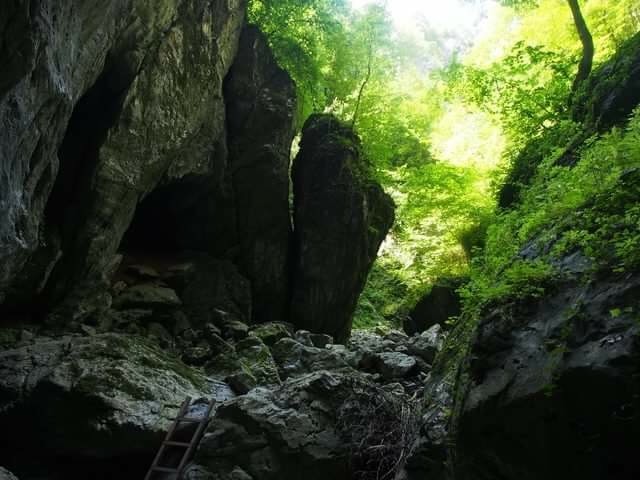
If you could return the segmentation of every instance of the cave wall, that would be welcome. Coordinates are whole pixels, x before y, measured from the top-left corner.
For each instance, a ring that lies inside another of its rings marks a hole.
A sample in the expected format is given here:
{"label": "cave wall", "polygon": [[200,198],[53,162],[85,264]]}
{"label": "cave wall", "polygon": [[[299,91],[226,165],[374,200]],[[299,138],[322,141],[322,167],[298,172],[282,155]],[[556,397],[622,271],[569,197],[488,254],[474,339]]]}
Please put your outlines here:
{"label": "cave wall", "polygon": [[242,33],[238,55],[225,84],[227,107],[229,162],[232,188],[236,199],[236,213],[239,243],[239,266],[252,284],[254,322],[277,321],[286,319],[290,294],[289,279],[291,240],[292,229],[289,211],[289,186],[290,149],[295,130],[296,96],[295,85],[288,73],[279,67],[268,45],[266,37],[255,27],[248,27]]}
{"label": "cave wall", "polygon": [[[290,148],[295,133],[296,87],[288,73],[280,68],[264,34],[245,23],[246,0],[180,1],[111,0],[106,2],[75,2],[66,3],[13,1],[6,8],[12,21],[0,20],[3,41],[0,59],[10,67],[0,84],[0,152],[3,160],[0,175],[0,315],[13,321],[35,320],[68,327],[110,310],[123,290],[136,285],[123,283],[123,271],[140,260],[161,269],[195,257],[232,263],[239,271],[243,292],[248,282],[251,316],[241,320],[254,323],[291,320],[299,327],[330,334],[342,342],[347,339],[355,306],[380,244],[393,222],[393,204],[367,172],[354,130],[329,116],[315,116],[305,129],[295,169],[295,229],[292,224],[290,198]],[[334,125],[347,143],[338,139],[327,125]],[[23,55],[26,62],[18,62],[14,56]]]}
{"label": "cave wall", "polygon": [[[84,297],[101,281],[132,218],[137,202],[157,186],[191,174],[221,175],[219,143],[224,140],[224,105],[221,85],[235,54],[244,16],[245,2],[220,0],[204,4],[200,2],[114,0],[69,5],[58,2],[11,2],[7,13],[12,20],[4,23],[3,38],[19,25],[22,48],[32,55],[9,75],[13,80],[2,83],[0,153],[4,161],[0,185],[0,260],[0,297],[10,303],[12,292],[33,296],[24,286],[40,289],[48,282],[50,295],[57,300],[72,290]],[[20,282],[20,278],[39,278],[37,285]],[[17,53],[5,47],[2,60]],[[44,214],[49,202],[50,221]],[[43,281],[53,269],[50,282]]]}
{"label": "cave wall", "polygon": [[[7,8],[9,22],[1,23],[3,38],[10,38],[1,53],[3,64],[16,65],[3,79],[0,104],[2,172],[0,183],[0,302],[11,305],[16,297],[32,297],[45,288],[46,298],[56,303],[65,298],[75,298],[74,303],[89,301],[113,264],[117,248],[132,219],[138,202],[160,185],[169,185],[188,176],[206,176],[209,184],[223,183],[225,155],[225,107],[222,92],[223,80],[235,56],[245,11],[245,1],[170,1],[114,0],[106,2],[11,2]],[[24,63],[13,60],[12,40],[27,56]]]}
{"label": "cave wall", "polygon": [[224,156],[218,153],[224,134],[224,101],[222,97],[222,82],[234,58],[244,15],[244,3],[220,1],[207,4],[195,1],[180,4],[170,28],[165,31],[131,85],[118,122],[109,132],[100,150],[100,159],[93,175],[82,180],[90,185],[90,195],[82,195],[83,214],[68,216],[66,221],[74,224],[74,234],[63,243],[63,251],[74,252],[59,261],[52,275],[50,296],[55,300],[68,295],[73,303],[89,301],[108,270],[122,238],[132,219],[139,201],[158,186],[178,182],[187,175],[206,176],[213,185],[223,182]]}
{"label": "cave wall", "polygon": [[[116,1],[107,3],[98,1],[76,2],[42,2],[12,1],[4,4],[0,22],[1,47],[0,58],[3,68],[0,84],[0,302],[11,299],[12,293],[23,289],[15,284],[24,284],[37,275],[20,275],[28,261],[40,246],[40,230],[47,201],[59,169],[57,153],[74,106],[101,73],[109,51],[115,48],[119,28],[117,19],[123,15],[130,2]],[[169,22],[166,12],[149,13],[145,27],[139,26],[131,31],[132,38],[137,37],[142,44],[148,44],[149,31]],[[49,266],[56,254],[49,254],[43,262]]]}

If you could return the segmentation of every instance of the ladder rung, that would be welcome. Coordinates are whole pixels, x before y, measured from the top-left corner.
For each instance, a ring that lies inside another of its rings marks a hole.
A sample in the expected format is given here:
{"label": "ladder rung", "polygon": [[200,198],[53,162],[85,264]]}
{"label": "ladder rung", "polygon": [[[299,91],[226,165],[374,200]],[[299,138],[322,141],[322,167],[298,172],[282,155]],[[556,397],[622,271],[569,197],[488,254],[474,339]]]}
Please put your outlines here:
{"label": "ladder rung", "polygon": [[[215,403],[215,399],[210,399],[205,412],[202,418],[195,418],[185,416],[191,403],[191,397],[187,397],[181,406],[176,417],[166,435],[164,440],[155,457],[151,467],[145,476],[145,480],[150,480],[153,472],[175,473],[179,476],[187,463],[190,459],[202,436],[204,430],[210,419],[211,412]],[[186,449],[177,468],[160,467],[158,464],[161,460],[166,448],[171,446],[181,447]],[[192,437],[190,442],[180,442],[170,440],[178,427],[179,422],[186,422],[198,424]]]}
{"label": "ladder rung", "polygon": [[176,420],[179,422],[184,422],[201,423],[203,420],[199,418],[185,417],[178,417]]}
{"label": "ladder rung", "polygon": [[160,472],[171,473],[178,473],[178,470],[174,468],[163,467],[157,466],[153,466],[151,469],[151,470]]}
{"label": "ladder rung", "polygon": [[166,441],[165,440],[164,445],[170,446],[181,447],[188,447],[192,444],[189,442],[184,442],[170,441]]}

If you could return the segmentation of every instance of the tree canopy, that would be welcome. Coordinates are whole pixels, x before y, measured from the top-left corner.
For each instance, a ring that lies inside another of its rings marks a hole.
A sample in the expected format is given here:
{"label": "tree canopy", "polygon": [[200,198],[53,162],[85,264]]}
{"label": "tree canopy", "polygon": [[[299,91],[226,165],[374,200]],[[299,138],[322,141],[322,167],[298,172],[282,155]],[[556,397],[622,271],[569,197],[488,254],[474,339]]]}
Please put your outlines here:
{"label": "tree canopy", "polygon": [[357,321],[366,324],[400,319],[417,299],[438,277],[465,276],[487,242],[497,243],[494,224],[502,214],[496,205],[497,193],[524,148],[540,138],[539,150],[550,153],[580,129],[569,115],[571,98],[595,66],[609,58],[623,42],[640,30],[640,7],[635,0],[458,0],[462,3],[487,5],[473,38],[460,38],[445,29],[436,30],[427,18],[417,22],[418,35],[409,35],[395,25],[385,2],[371,2],[353,9],[349,0],[250,0],[249,21],[258,24],[267,35],[280,64],[295,78],[301,103],[299,125],[312,111],[332,112],[355,126],[375,174],[397,203],[397,223],[382,249],[360,304]]}

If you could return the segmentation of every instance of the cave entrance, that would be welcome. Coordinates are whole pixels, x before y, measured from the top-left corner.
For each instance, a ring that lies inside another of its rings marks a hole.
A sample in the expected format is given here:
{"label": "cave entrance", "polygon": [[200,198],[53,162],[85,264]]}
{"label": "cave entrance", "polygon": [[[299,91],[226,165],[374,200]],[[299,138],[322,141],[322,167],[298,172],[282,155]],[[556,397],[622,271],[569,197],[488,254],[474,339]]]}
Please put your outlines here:
{"label": "cave entrance", "polygon": [[62,254],[53,267],[49,278],[43,274],[47,280],[44,290],[40,296],[42,309],[49,310],[60,302],[70,290],[76,280],[76,264],[81,260],[74,246],[79,235],[84,233],[81,227],[87,223],[95,194],[92,190],[96,171],[100,163],[100,150],[106,139],[109,132],[117,123],[130,87],[135,77],[135,69],[125,61],[112,58],[108,55],[103,70],[94,83],[77,102],[74,108],[61,144],[58,150],[59,170],[44,212],[44,226],[45,248],[50,248],[52,256]]}
{"label": "cave entrance", "polygon": [[72,234],[72,228],[87,203],[87,195],[91,187],[90,180],[99,162],[99,151],[105,140],[109,131],[116,123],[121,112],[125,98],[134,76],[125,65],[111,64],[107,62],[103,71],[94,83],[78,101],[73,111],[61,145],[58,151],[59,171],[45,210],[45,224],[50,231],[57,231],[64,243]]}
{"label": "cave entrance", "polygon": [[91,178],[99,162],[99,151],[107,136],[108,132],[117,122],[125,98],[134,76],[126,65],[106,60],[103,70],[94,83],[78,100],[72,111],[63,137],[57,152],[58,167],[50,163],[46,174],[56,176],[44,210],[40,244],[12,286],[5,301],[0,307],[0,316],[10,321],[14,320],[22,324],[39,323],[58,300],[58,292],[66,290],[64,286],[53,293],[51,284],[66,283],[57,279],[53,280],[52,271],[58,270],[68,259],[60,252],[67,252],[79,224],[83,220],[90,197]]}
{"label": "cave entrance", "polygon": [[121,242],[120,251],[145,251],[157,253],[174,253],[184,251],[200,251],[205,252],[224,249],[224,233],[228,234],[228,228],[225,224],[232,219],[230,206],[225,208],[226,196],[222,187],[218,187],[214,179],[208,176],[190,175],[166,185],[158,187],[144,198],[138,205],[133,219]]}
{"label": "cave entrance", "polygon": [[232,195],[223,176],[216,174],[191,174],[164,184],[158,187],[146,196],[138,205],[131,223],[120,244],[119,251],[124,257],[124,263],[138,263],[161,266],[165,263],[180,258],[186,253],[206,253],[216,257],[223,257],[229,254],[236,242],[235,214]]}

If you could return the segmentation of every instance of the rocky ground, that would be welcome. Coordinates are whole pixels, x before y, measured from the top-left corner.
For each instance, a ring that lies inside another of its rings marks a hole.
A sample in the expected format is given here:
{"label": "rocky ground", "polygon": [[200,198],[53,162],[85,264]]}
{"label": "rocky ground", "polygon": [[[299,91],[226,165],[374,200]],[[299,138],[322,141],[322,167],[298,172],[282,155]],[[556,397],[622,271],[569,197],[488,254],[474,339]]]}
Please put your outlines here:
{"label": "rocky ground", "polygon": [[[175,310],[182,303],[175,290],[158,284],[155,271],[137,266],[134,271],[156,281],[129,287],[113,303],[123,309],[110,311],[96,326],[81,325],[76,332],[23,328],[3,330],[0,358],[0,422],[16,435],[3,439],[2,449],[13,452],[11,463],[23,480],[69,478],[58,459],[76,460],[84,466],[83,478],[133,478],[142,473],[184,397],[218,400],[212,420],[185,478],[219,479],[322,478],[356,478],[354,470],[400,469],[418,432],[422,392],[435,356],[442,346],[445,337],[438,325],[412,338],[399,331],[354,333],[347,345],[334,344],[331,336],[293,329],[291,324],[273,322],[251,326],[220,310],[222,321],[195,329]],[[108,460],[124,466],[133,473],[117,477],[104,464]],[[24,453],[38,449],[37,458],[25,466]],[[384,439],[390,450],[379,456],[374,449]],[[163,323],[148,321],[150,312],[168,320]],[[372,424],[372,415],[386,420]],[[377,424],[383,431],[368,431]]]}

